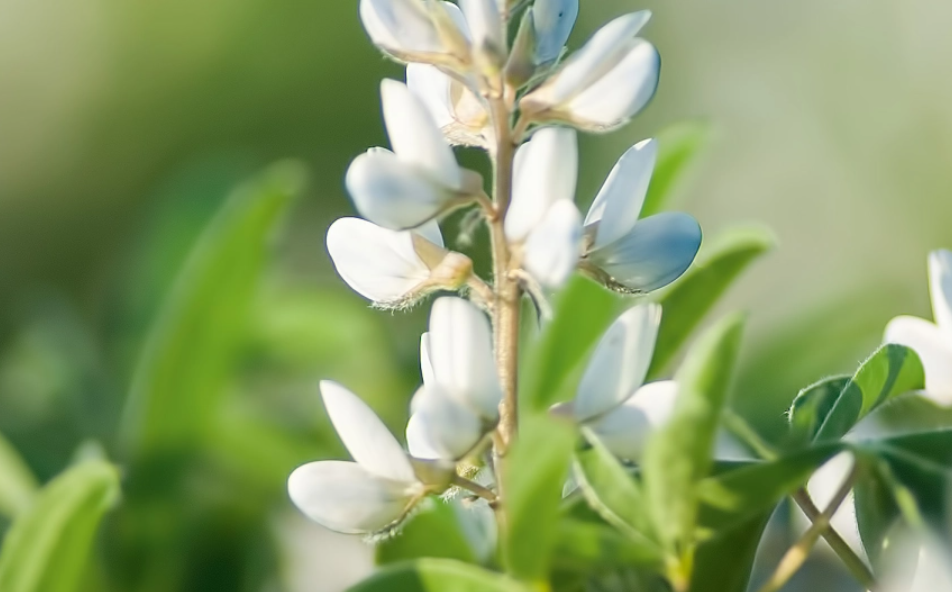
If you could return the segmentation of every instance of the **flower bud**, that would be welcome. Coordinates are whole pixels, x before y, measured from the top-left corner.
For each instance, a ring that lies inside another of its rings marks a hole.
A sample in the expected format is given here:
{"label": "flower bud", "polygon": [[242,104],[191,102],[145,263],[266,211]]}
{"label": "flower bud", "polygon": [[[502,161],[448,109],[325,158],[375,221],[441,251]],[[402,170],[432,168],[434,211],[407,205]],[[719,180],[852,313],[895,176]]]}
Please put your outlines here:
{"label": "flower bud", "polygon": [[494,141],[492,123],[484,100],[468,86],[444,73],[436,67],[424,64],[408,64],[406,71],[407,87],[422,100],[445,137],[451,144],[473,146],[488,149]]}
{"label": "flower bud", "polygon": [[363,25],[371,39],[380,49],[398,61],[438,64],[457,68],[468,60],[469,51],[467,41],[444,3],[433,0],[361,0],[359,10]]}

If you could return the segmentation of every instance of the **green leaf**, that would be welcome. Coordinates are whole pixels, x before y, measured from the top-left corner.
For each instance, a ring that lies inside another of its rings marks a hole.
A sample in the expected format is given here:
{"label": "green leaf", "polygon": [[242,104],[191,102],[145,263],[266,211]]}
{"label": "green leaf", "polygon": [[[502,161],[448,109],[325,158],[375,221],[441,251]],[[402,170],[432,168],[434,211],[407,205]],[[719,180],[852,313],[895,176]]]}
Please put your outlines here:
{"label": "green leaf", "polygon": [[703,543],[698,547],[690,584],[689,592],[746,592],[758,547],[772,511],[767,511],[751,517],[741,524]]}
{"label": "green leaf", "polygon": [[190,256],[151,332],[135,373],[124,420],[123,433],[125,444],[133,455],[187,448],[194,444],[208,428],[222,396],[242,342],[261,274],[267,259],[268,244],[279,218],[302,183],[303,175],[296,166],[285,165],[272,168],[235,193],[200,239]]}
{"label": "green leaf", "polygon": [[26,509],[30,504],[36,493],[38,485],[34,476],[16,450],[4,437],[0,434],[0,515],[11,517]]}
{"label": "green leaf", "polygon": [[904,346],[895,344],[887,344],[882,346],[867,360],[860,367],[838,397],[828,415],[822,420],[815,440],[825,440],[838,439],[843,436],[857,423],[870,412],[893,397],[907,392],[924,388],[924,371],[918,356],[910,349]]}
{"label": "green leaf", "polygon": [[574,462],[574,473],[581,491],[590,507],[596,511],[600,517],[617,529],[630,540],[653,550],[655,554],[659,554],[660,550],[651,533],[650,517],[646,514],[644,498],[639,484],[597,438],[594,434],[587,433],[586,438],[591,442],[591,448],[577,453]]}
{"label": "green leaf", "polygon": [[822,380],[801,390],[795,398],[788,413],[788,417],[790,425],[790,440],[792,445],[797,446],[806,445],[814,439],[823,421],[831,411],[837,399],[851,379],[851,376],[834,376]]}
{"label": "green leaf", "polygon": [[660,564],[657,549],[637,543],[610,526],[603,524],[562,518],[559,523],[553,563],[561,570],[572,571],[587,574],[601,570],[627,566],[639,566],[656,567]]}
{"label": "green leaf", "polygon": [[351,592],[530,592],[529,588],[520,583],[500,574],[488,571],[478,567],[450,559],[421,559],[414,561],[395,564],[377,572],[369,578],[348,589]]}
{"label": "green leaf", "polygon": [[704,122],[690,121],[676,124],[664,129],[657,137],[659,151],[648,192],[641,213],[642,218],[649,216],[662,211],[680,183],[708,143],[711,135],[709,125]]}
{"label": "green leaf", "polygon": [[672,417],[668,423],[648,439],[642,468],[646,495],[656,530],[666,548],[679,562],[687,559],[684,554],[690,550],[697,516],[697,483],[707,475],[720,418],[726,403],[731,376],[738,355],[744,320],[742,315],[732,315],[723,319],[704,333],[691,349],[677,376],[679,390]]}
{"label": "green leaf", "polygon": [[941,429],[939,430],[907,434],[863,441],[859,444],[863,449],[875,452],[892,451],[904,455],[912,455],[921,461],[936,465],[940,468],[952,471],[952,429]]}
{"label": "green leaf", "polygon": [[378,543],[375,548],[376,560],[377,564],[386,564],[427,557],[453,559],[468,563],[475,563],[476,559],[474,553],[461,529],[456,513],[449,503],[434,501],[429,507],[415,514],[401,530],[398,535]]}
{"label": "green leaf", "polygon": [[521,388],[522,398],[532,409],[541,410],[558,401],[571,397],[573,393],[564,392],[568,377],[580,367],[586,355],[623,307],[626,300],[588,279],[577,275],[569,283],[559,294],[553,306],[553,318],[543,329],[528,353]]}
{"label": "green leaf", "polygon": [[888,538],[901,515],[901,511],[894,498],[891,472],[887,462],[873,456],[860,458],[867,468],[859,472],[853,489],[855,509],[859,533],[864,547],[873,567],[878,570],[883,564],[881,560],[888,547]]}
{"label": "green leaf", "polygon": [[66,592],[79,591],[98,524],[105,511],[115,502],[119,494],[119,481],[116,469],[106,462],[89,461],[70,468],[43,488],[30,508],[17,517],[6,537],[0,555],[0,590],[7,592]]}
{"label": "green leaf", "polygon": [[770,231],[757,227],[733,229],[723,234],[703,248],[695,264],[669,289],[662,294],[659,301],[663,308],[663,314],[649,376],[656,377],[661,375],[689,336],[730,285],[751,262],[773,248],[775,240]]}
{"label": "green leaf", "polygon": [[772,511],[778,502],[804,485],[815,470],[844,447],[838,443],[832,443],[770,461],[753,463],[743,467],[708,477],[700,481],[697,487],[701,508],[699,522],[703,529],[711,531],[721,531],[732,528],[760,514]]}
{"label": "green leaf", "polygon": [[575,439],[575,431],[571,426],[544,416],[523,418],[517,440],[507,454],[504,466],[504,509],[507,527],[502,536],[504,562],[509,572],[523,580],[536,581],[543,579],[548,572],[551,550],[555,542],[560,502]]}

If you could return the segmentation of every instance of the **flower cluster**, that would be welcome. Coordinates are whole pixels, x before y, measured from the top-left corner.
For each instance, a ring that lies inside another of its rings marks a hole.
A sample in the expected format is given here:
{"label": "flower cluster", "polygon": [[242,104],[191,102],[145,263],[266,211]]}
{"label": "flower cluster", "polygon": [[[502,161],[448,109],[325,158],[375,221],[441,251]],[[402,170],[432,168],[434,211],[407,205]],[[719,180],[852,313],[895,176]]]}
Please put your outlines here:
{"label": "flower cluster", "polygon": [[[624,124],[647,105],[659,84],[660,57],[652,44],[637,36],[650,17],[647,10],[623,15],[603,26],[577,52],[564,49],[578,13],[578,0],[537,0],[530,4],[508,0],[460,0],[457,4],[427,0],[361,0],[358,13],[371,40],[387,56],[406,65],[406,81],[384,80],[381,85],[382,112],[391,149],[375,147],[356,157],[346,173],[346,187],[361,218],[339,218],[327,231],[327,249],[341,278],[379,308],[404,308],[437,294],[420,346],[422,385],[412,399],[406,433],[407,453],[361,400],[335,382],[323,381],[320,389],[330,418],[355,462],[321,461],[299,467],[288,480],[291,498],[304,513],[332,530],[373,533],[399,523],[420,499],[457,486],[495,503],[496,492],[466,479],[457,467],[464,460],[480,465],[493,449],[498,458],[515,434],[517,345],[518,318],[522,294],[528,294],[544,312],[546,302],[577,271],[609,288],[627,294],[644,294],[670,284],[689,268],[702,242],[699,224],[686,213],[665,213],[640,217],[659,149],[655,140],[640,141],[619,157],[583,218],[575,203],[578,166],[577,132],[606,132]],[[677,386],[669,381],[645,384],[662,313],[658,304],[637,304],[619,317],[602,338],[591,357],[573,402],[557,405],[552,411],[597,434],[618,457],[638,462],[647,433],[670,417]],[[489,228],[494,263],[492,280],[477,277],[471,258],[446,246],[438,224],[451,212],[467,208]],[[453,146],[485,149],[495,169],[491,192],[479,173],[459,166]]]}

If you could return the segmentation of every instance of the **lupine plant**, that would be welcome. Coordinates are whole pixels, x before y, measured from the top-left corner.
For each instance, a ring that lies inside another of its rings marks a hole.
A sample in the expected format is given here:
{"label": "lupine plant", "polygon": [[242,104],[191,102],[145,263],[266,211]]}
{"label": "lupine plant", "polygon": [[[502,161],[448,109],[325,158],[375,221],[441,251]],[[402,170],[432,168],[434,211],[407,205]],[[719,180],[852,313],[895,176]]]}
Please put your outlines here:
{"label": "lupine plant", "polygon": [[[230,197],[185,257],[134,366],[128,392],[71,442],[63,472],[42,486],[19,450],[0,437],[0,592],[138,592],[281,589],[273,513],[291,506],[328,529],[367,539],[381,568],[351,589],[358,591],[528,591],[761,592],[804,589],[933,592],[952,589],[952,254],[937,249],[927,259],[933,321],[900,315],[886,325],[881,345],[850,373],[823,378],[792,396],[786,430],[768,431],[742,412],[732,383],[747,316],[729,313],[691,338],[735,278],[774,244],[770,233],[752,226],[702,240],[701,226],[689,214],[665,211],[671,192],[706,142],[702,125],[680,124],[623,151],[595,195],[577,196],[578,134],[604,134],[623,126],[649,104],[660,82],[660,53],[639,35],[651,16],[644,10],[614,18],[572,51],[565,48],[579,12],[579,0],[359,0],[359,14],[370,40],[388,57],[406,66],[404,80],[383,80],[379,93],[390,148],[373,148],[353,159],[344,182],[360,216],[333,221],[326,234],[327,250],[339,276],[377,310],[429,308],[427,331],[419,337],[418,390],[402,389],[393,362],[376,348],[382,335],[327,295],[296,299],[265,280],[268,241],[302,180],[297,166],[273,167]],[[315,394],[350,459],[305,461],[335,446],[300,414],[275,421],[272,400],[258,400],[260,365],[321,357],[331,359],[337,381],[321,380]],[[821,589],[809,581],[808,559],[826,552],[846,576]],[[308,331],[352,338],[346,353],[287,345]],[[460,165],[455,146],[485,154],[491,179]],[[73,347],[88,362],[94,341],[55,335],[56,348]],[[408,401],[406,429],[394,434],[388,401]],[[63,370],[27,347],[25,367]],[[393,388],[387,400],[360,397],[369,383]],[[179,226],[165,229],[179,241]]]}

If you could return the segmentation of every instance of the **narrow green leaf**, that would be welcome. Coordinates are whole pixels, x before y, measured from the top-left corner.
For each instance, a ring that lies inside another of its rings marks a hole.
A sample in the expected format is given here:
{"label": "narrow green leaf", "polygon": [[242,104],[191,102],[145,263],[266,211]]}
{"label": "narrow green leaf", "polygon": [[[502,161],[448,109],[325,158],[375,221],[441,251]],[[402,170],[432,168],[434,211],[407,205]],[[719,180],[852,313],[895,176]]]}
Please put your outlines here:
{"label": "narrow green leaf", "polygon": [[872,455],[859,457],[867,469],[858,473],[858,477],[853,489],[855,510],[859,533],[864,547],[874,569],[878,569],[883,565],[881,560],[888,547],[888,538],[901,515],[901,511],[894,498],[894,487],[888,463]]}
{"label": "narrow green leaf", "polygon": [[559,294],[553,306],[553,319],[545,326],[528,353],[521,390],[523,400],[535,410],[542,410],[563,398],[571,397],[571,393],[562,393],[567,377],[580,366],[586,355],[623,307],[626,300],[588,279],[576,275]]}
{"label": "narrow green leaf", "polygon": [[476,561],[474,553],[462,531],[454,509],[447,503],[436,501],[427,508],[415,514],[401,530],[398,535],[378,543],[375,548],[376,562],[381,565],[426,557],[452,559],[472,564]]}
{"label": "narrow green leaf", "polygon": [[160,316],[153,328],[136,370],[124,419],[123,434],[126,446],[132,454],[186,448],[199,439],[208,426],[222,395],[244,334],[261,273],[265,264],[268,244],[278,219],[302,183],[303,175],[296,166],[284,165],[271,169],[235,193],[200,239],[176,282]]}
{"label": "narrow green leaf", "polygon": [[795,398],[788,413],[790,428],[790,441],[792,446],[803,446],[812,441],[816,435],[823,421],[831,411],[837,399],[851,379],[851,376],[834,376],[822,380],[801,390]]}
{"label": "narrow green leaf", "polygon": [[858,422],[870,412],[893,397],[907,392],[924,388],[924,371],[918,356],[909,348],[895,344],[887,344],[882,346],[867,360],[863,363],[840,394],[829,413],[822,421],[815,440],[825,440],[838,439],[843,436]]}
{"label": "narrow green leaf", "polygon": [[706,122],[689,121],[676,124],[662,130],[657,137],[659,150],[656,163],[647,195],[641,213],[642,218],[661,212],[680,184],[708,143],[711,135],[709,126]]}
{"label": "narrow green leaf", "polygon": [[30,470],[13,446],[0,434],[0,515],[11,517],[28,507],[37,491],[38,486],[35,478]]}
{"label": "narrow green leaf", "polygon": [[553,563],[561,570],[579,572],[588,574],[601,570],[627,566],[635,566],[658,567],[659,557],[656,548],[635,542],[610,526],[603,524],[562,518],[559,523]]}
{"label": "narrow green leaf", "polygon": [[649,376],[655,377],[660,376],[693,331],[731,284],[750,263],[773,248],[775,240],[770,231],[757,227],[733,229],[721,235],[708,246],[703,247],[698,259],[680,280],[662,294],[659,301],[663,308],[663,314]]}
{"label": "narrow green leaf", "polygon": [[699,520],[700,526],[706,531],[721,531],[735,527],[759,514],[772,511],[779,501],[804,486],[814,471],[844,447],[838,443],[832,443],[767,462],[759,462],[702,479],[697,487],[701,508]]}
{"label": "narrow green leaf", "polygon": [[651,533],[650,517],[646,514],[644,498],[639,484],[597,438],[594,434],[585,434],[592,447],[576,454],[574,464],[574,473],[580,489],[590,507],[596,511],[602,519],[613,526],[632,541],[654,548],[655,554],[660,551]]}
{"label": "narrow green leaf", "polygon": [[119,494],[119,481],[117,472],[113,466],[101,461],[89,461],[70,468],[52,481],[41,490],[32,506],[16,518],[4,541],[0,558],[0,590],[7,592],[78,592],[98,525],[103,514],[116,500]]}
{"label": "narrow green leaf", "polygon": [[523,418],[517,440],[507,455],[503,469],[505,478],[503,499],[507,528],[502,537],[504,562],[509,572],[523,580],[536,581],[544,579],[549,567],[551,550],[555,542],[560,502],[575,439],[575,431],[571,426],[544,416]]}
{"label": "narrow green leaf", "polygon": [[646,495],[656,530],[668,551],[680,559],[692,543],[697,514],[697,483],[707,475],[720,418],[726,403],[731,376],[737,359],[744,322],[743,315],[731,315],[720,321],[701,336],[691,349],[677,376],[679,391],[671,421],[649,439],[642,467]]}
{"label": "narrow green leaf", "polygon": [[712,539],[704,542],[698,547],[690,584],[689,592],[746,592],[759,543],[766,527],[772,511],[766,511],[749,518],[744,522]]}
{"label": "narrow green leaf", "polygon": [[348,589],[351,592],[531,592],[524,585],[505,576],[471,565],[450,559],[422,559],[414,561],[395,564],[377,572],[369,578]]}

